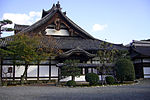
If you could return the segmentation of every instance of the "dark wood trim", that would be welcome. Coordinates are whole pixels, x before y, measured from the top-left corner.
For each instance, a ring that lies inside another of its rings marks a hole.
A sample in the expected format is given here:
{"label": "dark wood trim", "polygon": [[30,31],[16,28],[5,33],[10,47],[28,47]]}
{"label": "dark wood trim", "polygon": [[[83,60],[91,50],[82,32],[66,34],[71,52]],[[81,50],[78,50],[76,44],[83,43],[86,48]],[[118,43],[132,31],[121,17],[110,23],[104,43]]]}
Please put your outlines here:
{"label": "dark wood trim", "polygon": [[37,79],[39,82],[39,64],[38,62],[37,69]]}
{"label": "dark wood trim", "polygon": [[0,86],[2,86],[2,72],[3,64],[3,60],[4,59],[0,58],[1,62],[0,67]]}
{"label": "dark wood trim", "polygon": [[[37,64],[29,64],[29,66],[32,65],[39,65]],[[14,65],[12,64],[2,64],[5,65]],[[50,65],[48,64],[38,64],[41,65]],[[26,64],[22,64],[19,66],[24,66]],[[53,65],[57,65],[55,64],[50,64]]]}
{"label": "dark wood trim", "polygon": [[49,60],[49,82],[51,79],[51,57]]}
{"label": "dark wood trim", "polygon": [[62,69],[58,68],[58,84],[60,84],[61,76],[61,70]]}
{"label": "dark wood trim", "polygon": [[142,71],[141,73],[142,75],[141,74],[142,78],[144,78],[144,74],[143,65],[143,58],[141,58],[142,69],[140,70]]}
{"label": "dark wood trim", "polygon": [[93,68],[91,68],[91,73],[93,73]]}
{"label": "dark wood trim", "polygon": [[[13,79],[13,77],[2,77],[2,79]],[[51,78],[58,78],[58,76],[52,76]],[[21,79],[21,77],[15,77],[15,79]],[[30,78],[38,78],[36,77],[27,77],[27,79]],[[48,78],[50,77],[38,77],[41,78]]]}
{"label": "dark wood trim", "polygon": [[15,63],[13,66],[13,80],[15,80]]}
{"label": "dark wood trim", "polygon": [[144,76],[150,76],[150,74],[144,74]]}

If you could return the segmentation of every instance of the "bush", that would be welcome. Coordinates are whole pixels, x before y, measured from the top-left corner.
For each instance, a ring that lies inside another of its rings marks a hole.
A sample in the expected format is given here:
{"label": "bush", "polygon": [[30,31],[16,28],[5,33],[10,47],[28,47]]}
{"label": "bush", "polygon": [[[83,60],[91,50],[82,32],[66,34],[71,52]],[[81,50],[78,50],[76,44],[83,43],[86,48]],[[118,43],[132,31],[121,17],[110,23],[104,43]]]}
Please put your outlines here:
{"label": "bush", "polygon": [[75,87],[76,86],[76,82],[72,80],[68,81],[67,81],[66,85],[70,87],[72,86]]}
{"label": "bush", "polygon": [[97,74],[93,73],[88,73],[85,75],[85,79],[88,83],[89,82],[90,85],[97,85],[99,82],[99,76]]}
{"label": "bush", "polygon": [[135,78],[135,74],[134,67],[132,61],[129,60],[129,59],[121,58],[123,59],[119,59],[116,63],[116,76],[118,80],[122,82],[125,81],[133,81]]}
{"label": "bush", "polygon": [[104,79],[106,79],[106,83],[109,84],[114,84],[115,82],[115,81],[114,77],[110,76],[108,76]]}

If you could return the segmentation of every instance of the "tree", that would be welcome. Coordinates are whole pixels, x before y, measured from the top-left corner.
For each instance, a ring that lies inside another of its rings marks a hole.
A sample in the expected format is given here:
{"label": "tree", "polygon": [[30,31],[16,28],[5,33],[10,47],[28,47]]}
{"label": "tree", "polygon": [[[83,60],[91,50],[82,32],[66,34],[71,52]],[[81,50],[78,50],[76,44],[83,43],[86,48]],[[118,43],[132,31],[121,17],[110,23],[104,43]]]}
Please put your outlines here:
{"label": "tree", "polygon": [[7,19],[7,20],[0,21],[0,36],[1,38],[2,31],[13,31],[13,29],[12,28],[2,27],[8,24],[12,24],[12,21]]}
{"label": "tree", "polygon": [[99,76],[97,74],[93,73],[88,73],[85,75],[85,79],[88,83],[89,82],[90,85],[98,85],[99,83]]}
{"label": "tree", "polygon": [[[50,49],[52,47],[48,47],[46,48],[46,47],[47,46],[43,47],[44,45],[42,41],[43,37],[41,36],[35,36],[33,37],[22,34],[18,34],[13,37],[12,41],[9,42],[7,48],[8,51],[12,53],[9,56],[14,59],[15,64],[19,65],[20,64],[25,64],[25,69],[23,75],[21,77],[21,83],[26,83],[27,79],[26,80],[27,71],[29,66],[27,66],[31,63],[36,63],[46,59],[51,55],[53,51]],[[49,53],[48,51],[46,50],[49,50]],[[17,61],[18,59],[19,61],[19,62]],[[53,43],[52,40],[51,42]],[[49,49],[47,49],[47,48],[49,48]]]}
{"label": "tree", "polygon": [[[61,49],[55,48],[57,44],[55,40],[51,37],[40,36],[40,40],[43,42],[40,42],[40,46],[36,49],[36,55],[37,53],[36,58],[35,60],[38,65],[38,69],[39,67],[40,62],[46,60],[47,59],[51,59],[52,56],[55,56],[59,53],[63,51],[59,50]],[[39,81],[39,77],[37,80]],[[46,37],[46,41],[45,39]]]}
{"label": "tree", "polygon": [[130,59],[123,58],[121,59],[119,59],[116,63],[115,67],[116,75],[117,79],[122,82],[125,81],[133,81],[135,79],[135,75],[134,66],[132,62],[133,61],[128,60]]}
{"label": "tree", "polygon": [[103,85],[103,75],[106,75],[106,73],[111,71],[113,69],[109,66],[108,65],[108,64],[112,64],[114,61],[115,54],[117,53],[117,50],[112,47],[112,44],[106,42],[102,42],[100,45],[100,49],[97,53],[98,59],[99,57],[99,61],[101,65],[102,66],[98,66],[97,69],[101,75],[102,83]]}
{"label": "tree", "polygon": [[[10,54],[12,53],[6,50],[4,50],[6,49],[1,47],[0,50],[0,86],[2,86],[2,70],[1,72],[2,68],[2,63],[3,59],[9,55]],[[1,38],[0,41],[1,43],[4,39],[5,41],[5,37],[3,40]]]}
{"label": "tree", "polygon": [[2,86],[2,70],[1,72],[2,68],[2,62],[3,56],[4,58],[7,54],[7,50],[6,52],[5,50],[0,48],[0,86]]}
{"label": "tree", "polygon": [[117,61],[119,59],[123,58],[130,59],[130,55],[128,51],[129,50],[117,50],[117,52],[115,56],[116,59],[114,60]]}
{"label": "tree", "polygon": [[62,74],[62,76],[71,76],[73,81],[75,81],[75,76],[80,76],[81,74],[81,70],[82,69],[78,68],[77,63],[79,63],[79,61],[77,60],[65,60],[64,63],[64,65],[61,70]]}

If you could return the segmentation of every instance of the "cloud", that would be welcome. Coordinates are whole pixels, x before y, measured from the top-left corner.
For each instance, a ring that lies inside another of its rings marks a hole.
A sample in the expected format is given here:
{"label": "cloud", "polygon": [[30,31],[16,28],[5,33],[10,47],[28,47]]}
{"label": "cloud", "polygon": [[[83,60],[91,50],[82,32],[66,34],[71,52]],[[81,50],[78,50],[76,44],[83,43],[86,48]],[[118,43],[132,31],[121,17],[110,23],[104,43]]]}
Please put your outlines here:
{"label": "cloud", "polygon": [[94,24],[92,30],[93,31],[101,31],[108,27],[108,25],[106,24],[102,25],[98,24]]}
{"label": "cloud", "polygon": [[[4,13],[2,19],[8,19],[12,21],[13,23],[18,24],[30,25],[34,23],[35,22],[40,19],[41,15],[41,12],[38,12],[32,11],[27,14],[12,13]],[[7,25],[7,27],[13,27],[14,25],[15,24],[11,25]]]}

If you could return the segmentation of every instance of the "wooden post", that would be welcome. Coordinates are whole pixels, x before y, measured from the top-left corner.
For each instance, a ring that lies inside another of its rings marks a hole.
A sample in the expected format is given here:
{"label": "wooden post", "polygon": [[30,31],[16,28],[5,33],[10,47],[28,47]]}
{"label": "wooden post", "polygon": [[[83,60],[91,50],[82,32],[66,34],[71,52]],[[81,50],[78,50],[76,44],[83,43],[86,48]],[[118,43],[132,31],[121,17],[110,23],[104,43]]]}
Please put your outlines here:
{"label": "wooden post", "polygon": [[58,66],[58,86],[60,84],[61,76],[61,70]]}
{"label": "wooden post", "polygon": [[49,59],[49,81],[51,81],[51,56]]}
{"label": "wooden post", "polygon": [[91,73],[93,73],[93,68],[91,68]]}
{"label": "wooden post", "polygon": [[39,63],[38,61],[37,72],[37,80],[39,83]]}
{"label": "wooden post", "polygon": [[141,76],[140,74],[141,78],[144,78],[144,72],[143,67],[144,69],[143,62],[143,58],[141,58],[141,66],[142,64],[141,69],[141,74],[140,72]]}
{"label": "wooden post", "polygon": [[13,82],[15,79],[15,64],[13,64]]}
{"label": "wooden post", "polygon": [[3,60],[4,59],[0,58],[1,63],[0,66],[0,86],[2,86],[2,72]]}

